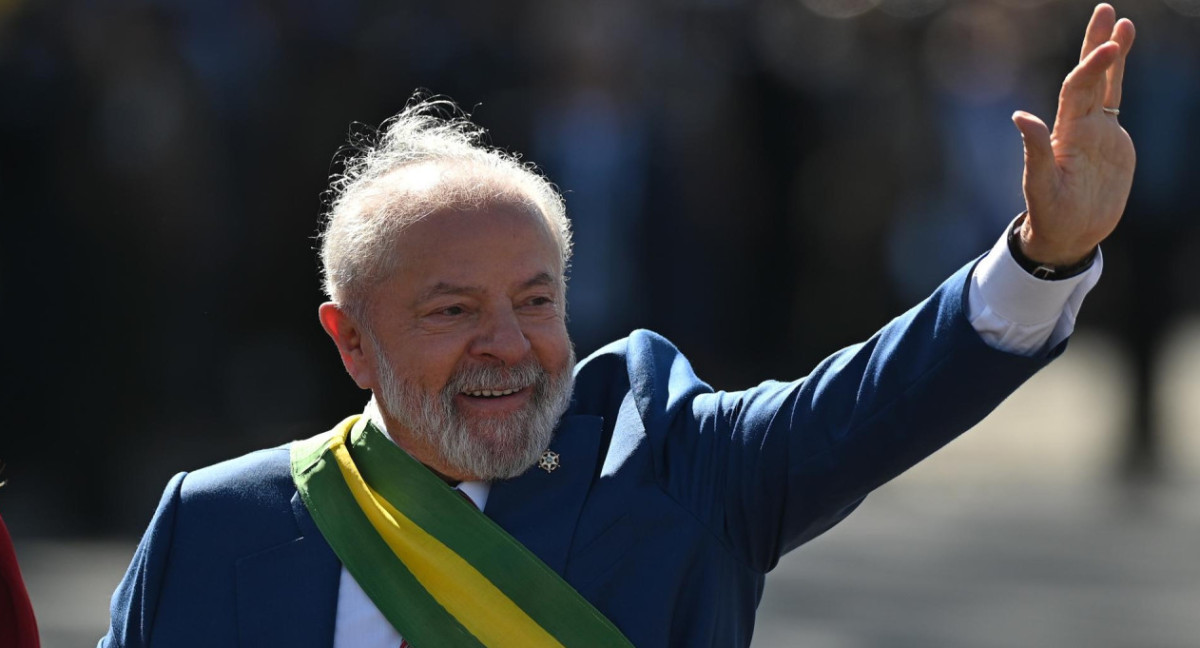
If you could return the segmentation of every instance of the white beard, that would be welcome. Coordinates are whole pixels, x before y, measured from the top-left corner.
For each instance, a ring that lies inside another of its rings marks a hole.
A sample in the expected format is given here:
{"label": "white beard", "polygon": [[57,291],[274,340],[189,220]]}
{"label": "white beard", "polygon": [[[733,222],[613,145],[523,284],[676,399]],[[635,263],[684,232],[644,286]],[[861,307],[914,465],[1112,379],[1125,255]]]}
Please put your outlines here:
{"label": "white beard", "polygon": [[[436,449],[440,459],[455,470],[482,480],[506,479],[518,476],[535,464],[549,444],[561,416],[568,408],[573,387],[574,352],[572,348],[567,366],[556,375],[552,375],[533,360],[510,368],[478,366],[456,371],[439,394],[428,393],[415,384],[400,378],[376,342],[376,365],[380,375],[377,406],[421,441]],[[507,416],[468,420],[455,404],[455,396],[467,389],[501,385],[530,385],[533,393],[525,407]]]}

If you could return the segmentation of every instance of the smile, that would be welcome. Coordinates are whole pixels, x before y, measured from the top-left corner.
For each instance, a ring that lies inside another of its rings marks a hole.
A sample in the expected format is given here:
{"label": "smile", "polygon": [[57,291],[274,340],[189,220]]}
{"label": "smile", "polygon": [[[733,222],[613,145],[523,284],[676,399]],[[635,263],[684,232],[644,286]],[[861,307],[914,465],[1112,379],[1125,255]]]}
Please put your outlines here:
{"label": "smile", "polygon": [[515,389],[495,390],[487,390],[465,391],[461,392],[465,395],[476,397],[485,397],[490,398],[510,395],[519,392],[522,388],[513,388]]}

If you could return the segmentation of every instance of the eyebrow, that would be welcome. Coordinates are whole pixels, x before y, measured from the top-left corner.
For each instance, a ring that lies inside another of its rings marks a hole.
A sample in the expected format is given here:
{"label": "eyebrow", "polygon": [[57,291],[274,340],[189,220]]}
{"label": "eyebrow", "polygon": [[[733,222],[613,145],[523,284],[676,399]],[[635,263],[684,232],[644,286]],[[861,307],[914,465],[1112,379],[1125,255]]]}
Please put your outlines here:
{"label": "eyebrow", "polygon": [[557,283],[555,277],[549,273],[544,271],[536,274],[534,276],[522,283],[520,287],[522,290],[534,287],[548,285],[554,285]]}
{"label": "eyebrow", "polygon": [[[483,287],[477,286],[454,284],[447,282],[438,282],[420,294],[415,303],[421,303],[440,296],[449,295],[467,295],[476,294],[484,291]],[[534,275],[520,284],[519,291],[539,286],[552,285],[556,283],[555,277],[548,272],[543,271]]]}

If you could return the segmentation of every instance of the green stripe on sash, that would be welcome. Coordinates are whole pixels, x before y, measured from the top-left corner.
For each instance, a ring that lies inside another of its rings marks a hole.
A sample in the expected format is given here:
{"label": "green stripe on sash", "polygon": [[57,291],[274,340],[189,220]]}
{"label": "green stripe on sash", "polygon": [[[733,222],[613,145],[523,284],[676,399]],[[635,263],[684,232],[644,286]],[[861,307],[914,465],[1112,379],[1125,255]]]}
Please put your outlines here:
{"label": "green stripe on sash", "polygon": [[343,563],[388,620],[416,648],[451,646],[632,646],[619,630],[566,582],[525,547],[463,499],[442,480],[395,445],[364,418],[352,417],[329,432],[291,446],[293,479],[320,530]]}

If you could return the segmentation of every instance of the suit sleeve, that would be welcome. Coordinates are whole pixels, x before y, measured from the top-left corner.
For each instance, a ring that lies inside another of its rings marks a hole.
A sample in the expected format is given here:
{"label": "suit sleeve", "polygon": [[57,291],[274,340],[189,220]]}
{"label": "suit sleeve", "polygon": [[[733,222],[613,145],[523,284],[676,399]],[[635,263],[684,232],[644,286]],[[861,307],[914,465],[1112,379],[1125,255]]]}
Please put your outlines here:
{"label": "suit sleeve", "polygon": [[972,266],[966,266],[941,285],[928,299],[889,323],[867,341],[839,351],[821,362],[809,376],[793,382],[769,381],[743,392],[715,392],[697,379],[683,357],[631,338],[630,375],[635,397],[655,453],[657,477],[665,490],[687,507],[752,569],[766,572],[784,553],[824,532],[850,513],[868,493],[928,456],[982,419],[1016,388],[1063,350],[1065,342],[1039,357],[1022,357],[986,345],[966,318],[966,292]]}
{"label": "suit sleeve", "polygon": [[99,641],[98,648],[131,648],[149,645],[159,596],[170,554],[176,515],[179,507],[181,487],[186,473],[179,473],[168,483],[148,528],[140,542],[125,576],[113,594],[110,610],[111,618],[108,634]]}

